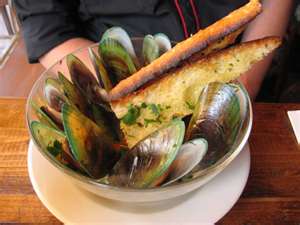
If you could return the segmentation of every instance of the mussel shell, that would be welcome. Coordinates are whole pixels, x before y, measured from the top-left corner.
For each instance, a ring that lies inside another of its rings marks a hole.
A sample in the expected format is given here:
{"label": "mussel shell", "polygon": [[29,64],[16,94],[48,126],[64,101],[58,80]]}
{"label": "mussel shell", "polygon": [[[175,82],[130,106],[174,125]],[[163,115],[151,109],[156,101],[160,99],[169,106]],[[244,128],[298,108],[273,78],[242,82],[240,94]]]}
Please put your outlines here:
{"label": "mussel shell", "polygon": [[113,87],[113,85],[111,81],[107,71],[103,63],[101,58],[90,48],[89,49],[89,55],[97,75],[98,81],[101,87],[105,89],[108,93]]}
{"label": "mussel shell", "polygon": [[36,104],[35,102],[31,101],[29,102],[31,103],[29,103],[34,111],[36,115],[40,122],[42,122],[42,123],[58,130],[60,129],[58,124],[51,119],[47,114],[47,113],[44,112],[41,107]]}
{"label": "mussel shell", "polygon": [[80,112],[74,108],[66,104],[62,107],[62,113],[64,129],[71,148],[72,154],[74,157],[90,176],[96,179],[103,177],[110,171],[115,164],[119,157],[119,153],[115,150],[114,145],[113,138],[107,135],[107,131],[101,127],[85,116]]}
{"label": "mussel shell", "polygon": [[153,36],[155,40],[159,47],[159,54],[161,55],[166,52],[169,51],[172,47],[172,45],[170,40],[167,35],[166,35],[162,33],[158,33]]}
{"label": "mussel shell", "polygon": [[205,157],[201,162],[201,167],[206,167],[213,164],[221,158],[228,152],[235,141],[239,130],[242,124],[243,120],[241,116],[239,99],[236,93],[236,89],[230,85],[217,82],[213,82],[204,87],[201,93],[197,104],[189,124],[186,134],[186,140],[191,140],[197,138],[203,138],[207,140],[208,144],[208,151]]}
{"label": "mussel shell", "polygon": [[103,130],[105,131],[108,136],[112,137],[112,139],[116,141],[120,141],[118,132],[120,131],[118,120],[115,115],[115,114],[107,110],[106,109],[106,108],[101,105],[93,105],[91,106],[92,110],[92,113],[94,122]]}
{"label": "mussel shell", "polygon": [[71,77],[71,79],[73,83],[89,101],[94,103],[103,102],[103,101],[100,97],[95,91],[96,87],[100,88],[96,79],[92,73],[84,64],[81,60],[74,55],[70,53],[67,57],[67,63],[68,67]]}
{"label": "mussel shell", "polygon": [[157,184],[157,180],[166,172],[175,158],[183,140],[185,128],[184,122],[178,120],[172,122],[167,126],[155,132],[139,143],[124,155],[117,163],[114,167],[108,179],[109,183],[118,186],[138,188],[143,188],[155,186]]}
{"label": "mussel shell", "polygon": [[57,79],[49,77],[49,78],[46,79],[45,83],[44,94],[49,106],[59,112],[61,112],[61,108],[62,106],[66,101],[66,97],[64,96],[62,88],[60,83]]}
{"label": "mussel shell", "polygon": [[42,106],[41,105],[40,109],[43,113],[47,115],[57,126],[60,130],[63,130],[63,127],[61,114],[62,113],[58,112],[50,107],[46,105]]}
{"label": "mussel shell", "polygon": [[60,72],[58,72],[58,77],[62,87],[64,95],[65,95],[68,100],[68,104],[70,104],[75,107],[82,112],[82,113],[87,114],[87,103],[85,99],[77,87],[70,81]]}
{"label": "mussel shell", "polygon": [[48,152],[61,164],[70,167],[74,169],[80,169],[80,167],[78,163],[74,160],[72,155],[69,149],[68,144],[66,137],[64,133],[48,126],[43,124],[43,123],[37,121],[33,121],[30,123],[30,127],[31,133],[36,143],[43,151],[47,151]]}
{"label": "mussel shell", "polygon": [[144,38],[142,51],[145,65],[149,64],[160,56],[160,51],[158,43],[157,43],[152,35],[146,35]]}
{"label": "mussel shell", "polygon": [[100,42],[101,42],[106,39],[113,39],[122,45],[123,47],[128,53],[132,59],[137,69],[138,68],[140,67],[132,42],[128,34],[123,28],[114,26],[116,27],[112,27],[106,30],[103,35]]}
{"label": "mussel shell", "polygon": [[117,83],[122,80],[126,78],[132,74],[136,72],[136,67],[131,57],[124,47],[117,41],[113,39],[109,38],[105,38],[107,39],[102,40],[99,45],[99,54],[103,60],[106,66],[112,71],[115,76],[115,83]]}
{"label": "mussel shell", "polygon": [[181,146],[177,155],[175,159],[169,169],[168,174],[164,180],[163,182],[163,186],[166,186],[171,184],[185,176],[191,172],[201,161],[206,154],[208,148],[208,144],[206,140],[202,138],[198,138],[185,143]]}

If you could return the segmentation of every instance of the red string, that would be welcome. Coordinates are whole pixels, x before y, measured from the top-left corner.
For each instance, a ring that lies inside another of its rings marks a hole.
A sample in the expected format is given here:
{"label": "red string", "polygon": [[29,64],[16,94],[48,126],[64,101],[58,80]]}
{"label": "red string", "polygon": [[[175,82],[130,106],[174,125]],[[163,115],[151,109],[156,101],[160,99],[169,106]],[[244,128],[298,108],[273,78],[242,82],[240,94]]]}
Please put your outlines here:
{"label": "red string", "polygon": [[178,0],[174,0],[175,5],[181,21],[185,37],[186,38],[188,38],[189,37],[186,24],[183,14],[182,10],[179,4]]}
{"label": "red string", "polygon": [[193,0],[189,0],[193,13],[196,23],[197,31],[200,30],[200,20],[197,12],[196,9],[195,5]]}

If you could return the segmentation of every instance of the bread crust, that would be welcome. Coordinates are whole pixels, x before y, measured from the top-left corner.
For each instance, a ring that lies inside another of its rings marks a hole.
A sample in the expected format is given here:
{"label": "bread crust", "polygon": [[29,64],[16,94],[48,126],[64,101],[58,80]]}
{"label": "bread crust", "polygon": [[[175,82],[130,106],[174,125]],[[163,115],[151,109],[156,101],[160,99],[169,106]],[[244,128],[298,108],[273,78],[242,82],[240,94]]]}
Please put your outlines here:
{"label": "bread crust", "polygon": [[108,95],[109,101],[114,101],[129,94],[138,89],[148,82],[156,79],[169,70],[175,67],[183,61],[187,59],[194,54],[205,49],[211,44],[236,31],[243,27],[257,16],[262,11],[259,0],[251,0],[246,5],[234,11],[222,19],[203,30],[201,30],[191,37],[179,43],[169,51],[164,54],[150,64],[142,68],[131,76],[123,80],[112,89]]}

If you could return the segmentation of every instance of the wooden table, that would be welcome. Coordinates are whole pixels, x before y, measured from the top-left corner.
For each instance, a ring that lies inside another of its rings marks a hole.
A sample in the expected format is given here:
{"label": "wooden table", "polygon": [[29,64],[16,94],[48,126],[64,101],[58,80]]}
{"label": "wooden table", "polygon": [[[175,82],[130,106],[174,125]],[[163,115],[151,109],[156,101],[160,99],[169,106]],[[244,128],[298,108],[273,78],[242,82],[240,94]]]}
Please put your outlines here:
{"label": "wooden table", "polygon": [[[300,224],[300,148],[296,141],[294,134],[286,113],[287,110],[300,109],[300,104],[254,104],[254,121],[253,130],[249,141],[251,150],[251,170],[248,182],[242,196],[233,208],[218,224],[234,225],[251,224],[251,225],[274,224],[287,225]],[[0,98],[0,223],[28,223],[61,224],[41,203],[34,192],[29,179],[27,171],[27,151],[29,138],[25,123],[25,99]]]}

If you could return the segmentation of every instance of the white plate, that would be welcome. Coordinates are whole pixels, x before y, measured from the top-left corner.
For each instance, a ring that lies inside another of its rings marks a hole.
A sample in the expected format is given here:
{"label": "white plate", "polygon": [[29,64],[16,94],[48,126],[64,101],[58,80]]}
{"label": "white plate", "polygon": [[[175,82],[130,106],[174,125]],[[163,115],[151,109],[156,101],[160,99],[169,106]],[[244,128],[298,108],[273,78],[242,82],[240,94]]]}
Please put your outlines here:
{"label": "white plate", "polygon": [[45,206],[60,220],[66,224],[93,224],[130,225],[179,224],[212,224],[216,222],[224,216],[229,211],[240,196],[245,186],[248,176],[250,168],[250,156],[248,144],[235,160],[223,171],[207,184],[198,190],[191,193],[175,199],[146,205],[134,205],[112,201],[99,197],[81,189],[76,186],[60,171],[48,162],[39,152],[31,141],[29,145],[28,158],[28,167],[30,179],[37,195]]}

